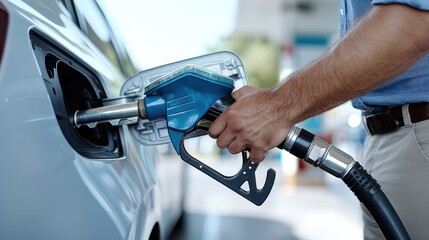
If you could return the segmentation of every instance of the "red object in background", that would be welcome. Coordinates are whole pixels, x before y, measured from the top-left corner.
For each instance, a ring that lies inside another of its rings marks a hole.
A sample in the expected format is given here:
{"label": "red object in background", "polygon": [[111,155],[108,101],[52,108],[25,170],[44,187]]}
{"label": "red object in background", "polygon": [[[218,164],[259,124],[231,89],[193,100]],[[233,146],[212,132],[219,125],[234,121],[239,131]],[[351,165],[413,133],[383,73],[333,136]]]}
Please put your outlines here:
{"label": "red object in background", "polygon": [[8,24],[8,14],[4,6],[0,2],[0,64],[1,62],[6,39],[7,28]]}
{"label": "red object in background", "polygon": [[302,171],[306,169],[306,164],[307,164],[304,160],[300,159],[299,158],[298,165],[298,172]]}

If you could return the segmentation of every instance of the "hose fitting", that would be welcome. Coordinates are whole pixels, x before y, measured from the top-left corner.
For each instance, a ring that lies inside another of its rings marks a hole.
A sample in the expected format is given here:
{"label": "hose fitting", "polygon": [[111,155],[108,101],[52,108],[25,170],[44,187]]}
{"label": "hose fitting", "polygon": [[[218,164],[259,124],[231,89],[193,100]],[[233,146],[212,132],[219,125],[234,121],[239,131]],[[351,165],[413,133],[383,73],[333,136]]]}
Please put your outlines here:
{"label": "hose fitting", "polygon": [[294,155],[300,158],[314,166],[319,167],[334,176],[340,178],[345,177],[355,163],[354,159],[349,155],[337,148],[331,145],[325,141],[315,136],[309,132],[294,125],[290,131],[284,144],[284,149]]}

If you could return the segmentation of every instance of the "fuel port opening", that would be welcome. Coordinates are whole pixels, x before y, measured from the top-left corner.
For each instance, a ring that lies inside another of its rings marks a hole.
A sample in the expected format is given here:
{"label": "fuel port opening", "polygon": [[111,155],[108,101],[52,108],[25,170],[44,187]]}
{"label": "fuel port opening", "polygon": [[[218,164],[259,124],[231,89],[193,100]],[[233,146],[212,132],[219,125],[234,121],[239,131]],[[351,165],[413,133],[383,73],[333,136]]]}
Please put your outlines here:
{"label": "fuel port opening", "polygon": [[84,62],[52,40],[43,36],[37,32],[31,30],[30,37],[36,60],[37,60],[57,121],[64,136],[72,148],[81,155],[88,158],[98,160],[110,160],[122,158],[124,154],[122,140],[123,129],[106,124],[100,124],[93,128],[84,127],[76,128],[73,122],[74,111],[79,110],[102,106],[102,99],[108,98],[101,80],[98,74]]}
{"label": "fuel port opening", "polygon": [[[93,128],[85,126],[78,128],[73,125],[73,118],[75,111],[83,109],[88,109],[102,106],[102,99],[107,97],[101,84],[92,76],[87,72],[74,68],[65,62],[58,59],[56,61],[53,55],[48,54],[45,59],[47,68],[54,67],[46,70],[52,74],[50,81],[45,81],[50,95],[57,119],[63,133],[70,144],[76,151],[85,157],[106,159],[122,157],[123,153],[120,142],[120,137],[119,130],[107,123],[101,123]],[[52,62],[55,61],[55,66]]]}

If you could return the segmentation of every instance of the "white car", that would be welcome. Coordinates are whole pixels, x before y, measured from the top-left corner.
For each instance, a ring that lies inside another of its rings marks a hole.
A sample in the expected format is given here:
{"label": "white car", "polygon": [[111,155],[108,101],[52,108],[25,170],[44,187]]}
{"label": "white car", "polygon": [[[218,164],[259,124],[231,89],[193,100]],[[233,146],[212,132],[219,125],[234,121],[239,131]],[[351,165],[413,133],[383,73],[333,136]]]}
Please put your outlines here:
{"label": "white car", "polygon": [[72,125],[72,115],[77,110],[101,106],[102,99],[118,97],[123,83],[135,70],[119,40],[114,36],[96,0],[0,0],[0,191],[0,239],[166,239],[182,213],[184,164],[179,157],[165,157],[157,151],[158,147],[142,145],[133,138],[127,126],[114,127],[106,123],[93,128],[83,127],[77,128]]}

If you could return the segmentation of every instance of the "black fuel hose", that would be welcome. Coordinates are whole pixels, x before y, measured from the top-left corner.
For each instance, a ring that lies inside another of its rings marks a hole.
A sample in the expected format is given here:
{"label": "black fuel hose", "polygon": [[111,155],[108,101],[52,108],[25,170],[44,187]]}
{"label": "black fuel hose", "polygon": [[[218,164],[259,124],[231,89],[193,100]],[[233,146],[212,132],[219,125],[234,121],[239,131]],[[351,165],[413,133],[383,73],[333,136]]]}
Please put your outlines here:
{"label": "black fuel hose", "polygon": [[405,228],[396,212],[388,199],[375,179],[373,179],[359,163],[356,163],[344,177],[343,180],[346,184],[354,193],[359,200],[368,210],[380,228],[387,240],[388,239],[410,239],[410,238]]}
{"label": "black fuel hose", "polygon": [[375,220],[387,240],[402,240],[410,238],[401,220],[395,210],[377,182],[358,162],[354,161],[352,157],[305,130],[295,126],[291,130],[287,138],[278,148],[283,149],[311,164],[322,169],[335,176],[342,179],[353,192],[361,203],[365,206]]}

